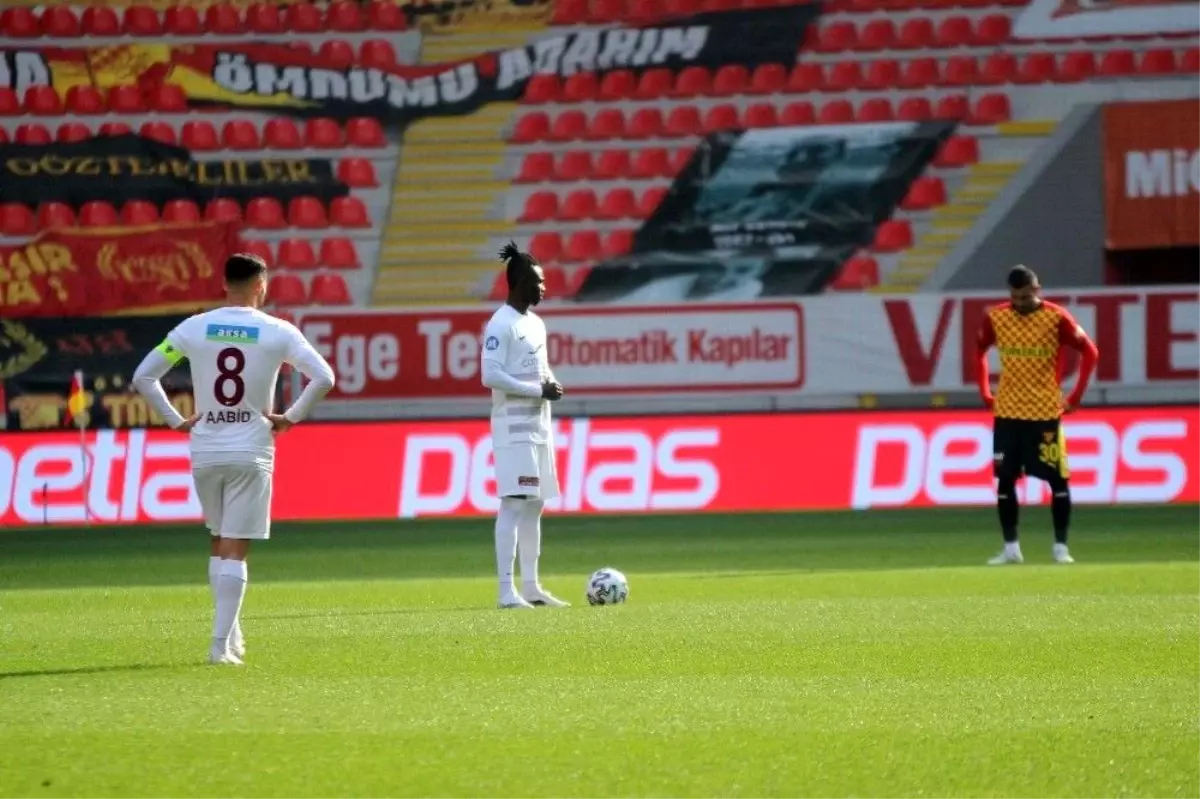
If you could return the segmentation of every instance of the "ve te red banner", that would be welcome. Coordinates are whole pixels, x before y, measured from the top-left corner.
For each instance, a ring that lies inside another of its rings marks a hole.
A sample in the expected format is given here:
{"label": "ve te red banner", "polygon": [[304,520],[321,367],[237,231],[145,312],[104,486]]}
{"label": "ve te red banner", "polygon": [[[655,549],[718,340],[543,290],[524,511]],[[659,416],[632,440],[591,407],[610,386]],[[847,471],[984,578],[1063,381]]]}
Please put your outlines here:
{"label": "ve te red banner", "polygon": [[67,229],[50,230],[24,245],[0,248],[0,314],[11,317],[98,315],[125,312],[198,307],[223,297],[221,269],[226,258],[237,249],[238,233],[235,224],[208,222],[196,224],[85,230]]}
{"label": "ve te red banner", "polygon": [[[981,412],[930,412],[914,413],[829,413],[557,420],[556,429],[561,496],[550,509],[566,513],[825,510],[976,505],[993,503],[991,419]],[[281,437],[275,476],[274,517],[283,520],[375,519],[493,514],[497,507],[488,423],[480,421],[428,423],[305,424]],[[105,522],[200,522],[200,509],[192,486],[186,438],[164,430],[107,431],[89,436],[89,476],[80,457],[78,438],[71,433],[0,435],[0,526],[83,522],[85,506],[93,518]],[[1083,411],[1066,421],[1073,497],[1080,503],[1164,503],[1200,501],[1200,411],[1195,406]],[[1049,502],[1043,483],[1030,480],[1019,490],[1024,503]]]}

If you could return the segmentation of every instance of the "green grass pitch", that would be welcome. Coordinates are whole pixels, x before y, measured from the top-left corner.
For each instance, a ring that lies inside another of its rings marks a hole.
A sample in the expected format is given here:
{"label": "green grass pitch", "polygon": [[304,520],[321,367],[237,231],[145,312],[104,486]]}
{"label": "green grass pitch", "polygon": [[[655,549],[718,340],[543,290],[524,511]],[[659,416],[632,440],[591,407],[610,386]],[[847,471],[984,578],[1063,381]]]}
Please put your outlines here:
{"label": "green grass pitch", "polygon": [[[521,612],[495,610],[490,520],[277,526],[274,540],[253,550],[243,623],[250,649],[244,670],[203,666],[210,630],[206,536],[197,528],[0,531],[0,796],[1200,796],[1200,551],[1196,508],[1076,508],[1073,567],[1051,565],[1048,508],[1024,509],[1024,567],[982,567],[999,545],[992,510],[757,516],[548,518],[543,557],[545,584],[577,606]],[[623,607],[591,608],[582,599],[585,577],[606,564],[630,577],[631,601]]]}

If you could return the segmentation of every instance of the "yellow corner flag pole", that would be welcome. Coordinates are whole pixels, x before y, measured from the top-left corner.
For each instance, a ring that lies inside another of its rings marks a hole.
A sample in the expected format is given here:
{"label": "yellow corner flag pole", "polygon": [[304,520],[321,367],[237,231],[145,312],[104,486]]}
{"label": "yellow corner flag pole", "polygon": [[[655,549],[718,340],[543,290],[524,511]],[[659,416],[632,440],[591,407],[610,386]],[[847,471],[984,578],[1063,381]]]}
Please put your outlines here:
{"label": "yellow corner flag pole", "polygon": [[92,518],[90,511],[90,491],[91,471],[87,455],[86,436],[86,431],[89,419],[88,399],[84,387],[82,370],[74,370],[68,398],[67,409],[71,422],[79,429],[81,466],[84,471],[84,489],[83,506],[85,517],[85,522],[90,525]]}

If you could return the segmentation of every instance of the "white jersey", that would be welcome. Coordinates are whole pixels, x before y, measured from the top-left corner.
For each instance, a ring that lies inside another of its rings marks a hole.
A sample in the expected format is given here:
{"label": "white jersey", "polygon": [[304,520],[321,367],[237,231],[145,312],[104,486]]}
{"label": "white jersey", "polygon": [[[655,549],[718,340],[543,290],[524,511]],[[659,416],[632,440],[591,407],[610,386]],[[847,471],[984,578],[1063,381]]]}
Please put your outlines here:
{"label": "white jersey", "polygon": [[189,440],[193,467],[251,462],[268,469],[273,467],[275,448],[271,422],[263,414],[275,412],[273,401],[280,366],[285,362],[295,365],[304,375],[327,374],[332,378],[332,370],[294,325],[250,307],[224,307],[190,317],[179,324],[166,338],[164,353],[172,362],[186,356],[190,366],[197,419]]}
{"label": "white jersey", "polygon": [[[506,304],[495,312],[485,328],[481,359],[494,361],[503,372],[519,381],[540,384],[545,380],[553,377],[548,360],[546,326],[540,318],[530,310],[523,314]],[[494,447],[533,443],[542,444],[551,442],[551,425],[550,402],[544,398],[519,396],[492,389],[493,404],[491,424]]]}

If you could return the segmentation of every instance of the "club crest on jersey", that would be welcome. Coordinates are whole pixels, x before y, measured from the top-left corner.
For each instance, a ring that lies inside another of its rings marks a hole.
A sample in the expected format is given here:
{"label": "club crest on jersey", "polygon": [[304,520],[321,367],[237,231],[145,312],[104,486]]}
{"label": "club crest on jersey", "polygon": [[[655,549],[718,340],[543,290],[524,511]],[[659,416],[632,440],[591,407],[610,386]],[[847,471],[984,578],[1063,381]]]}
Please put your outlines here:
{"label": "club crest on jersey", "polygon": [[1050,442],[1054,441],[1056,437],[1056,433],[1052,432],[1044,432],[1043,434],[1045,442],[1049,443]]}
{"label": "club crest on jersey", "polygon": [[540,479],[538,477],[526,476],[520,476],[517,481],[519,486],[528,487],[538,487],[540,483]]}
{"label": "club crest on jersey", "polygon": [[499,345],[499,341],[497,337],[493,336],[488,336],[485,342],[485,349],[489,351],[494,351],[498,349]]}
{"label": "club crest on jersey", "polygon": [[234,325],[227,325],[209,324],[206,330],[206,340],[225,343],[256,344],[259,338],[259,328]]}

